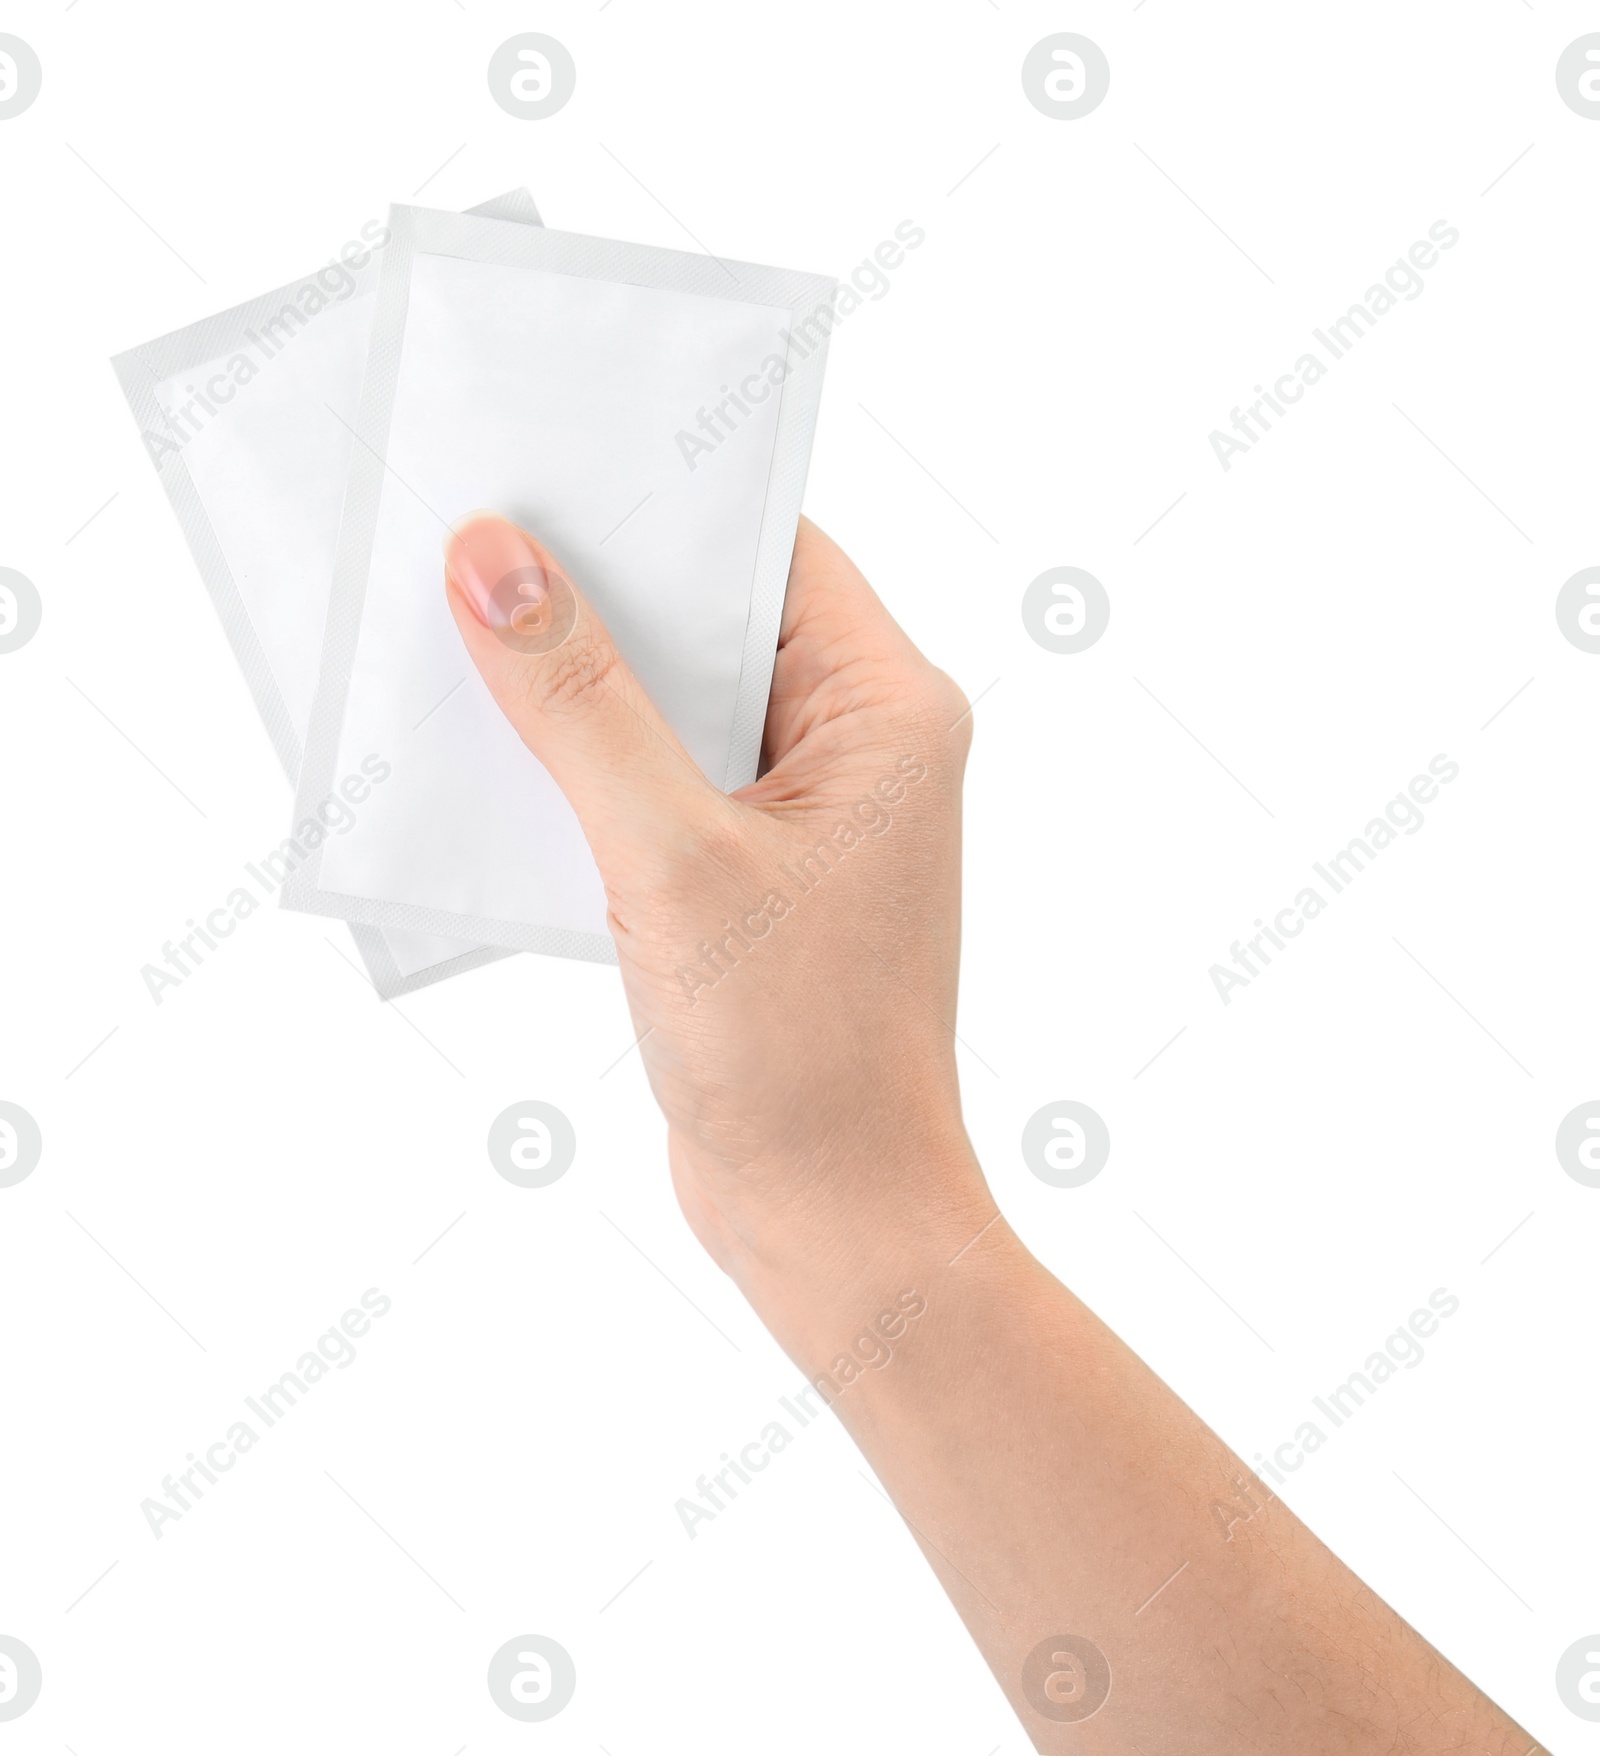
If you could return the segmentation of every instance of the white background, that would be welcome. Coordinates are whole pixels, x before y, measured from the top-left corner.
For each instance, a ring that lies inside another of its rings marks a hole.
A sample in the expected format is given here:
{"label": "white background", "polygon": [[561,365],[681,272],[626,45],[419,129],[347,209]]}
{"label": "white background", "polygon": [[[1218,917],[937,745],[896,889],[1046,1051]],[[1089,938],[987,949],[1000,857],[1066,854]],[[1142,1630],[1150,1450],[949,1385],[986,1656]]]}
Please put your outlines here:
{"label": "white background", "polygon": [[[1024,1751],[1025,1738],[906,1534],[835,1427],[814,1425],[691,1544],[672,1502],[758,1431],[799,1378],[681,1224],[614,970],[519,957],[382,1008],[335,923],[264,909],[157,1009],[138,972],[287,831],[287,790],[106,363],[113,353],[309,270],[399,198],[459,208],[525,181],[551,225],[844,274],[909,218],[928,240],[835,338],[808,500],[926,650],[981,699],[969,786],[962,1066],[971,1128],[1002,1205],[1031,1245],[1247,1458],[1281,1441],[1438,1286],[1462,1309],[1294,1479],[1286,1497],[1364,1578],[1555,1751],[1600,1750],[1553,1690],[1557,1656],[1600,1625],[1594,1350],[1600,1196],[1561,1172],[1555,1126],[1596,1091],[1595,742],[1600,663],[1560,637],[1554,593],[1595,554],[1596,125],[1558,101],[1555,59],[1598,15],[1559,0],[1291,7],[951,0],[896,8],[396,0],[310,9],[19,0],[0,21],[39,52],[44,95],[0,132],[4,342],[0,558],[40,587],[43,631],[0,665],[5,895],[0,1090],[43,1127],[40,1169],[0,1197],[0,1627],[40,1655],[45,1693],[0,1749],[515,1751]],[[395,1301],[351,1368],[329,1378],[158,1543],[138,1508],[372,1285]],[[1442,751],[1462,775],[1259,981],[1221,1006],[1206,971]],[[1462,240],[1265,441],[1223,473],[1206,437],[1443,218]],[[483,1686],[489,1654],[524,1631],[557,1638],[577,1661],[573,1705],[539,1728],[500,1716]],[[572,1117],[579,1160],[553,1188],[519,1192],[492,1173],[483,1140],[502,1107],[536,1096]],[[1028,639],[1018,609],[1028,581],[1060,564],[1089,568],[1111,594],[1110,632],[1084,655],[1053,657]],[[577,60],[577,96],[553,120],[518,123],[489,100],[490,52],[528,28],[557,35]],[[1023,99],[1024,53],[1062,28],[1089,34],[1111,61],[1110,97],[1081,122],[1048,121]],[[1106,1117],[1112,1160],[1083,1190],[1047,1189],[1021,1163],[1023,1122],[1065,1096]]]}

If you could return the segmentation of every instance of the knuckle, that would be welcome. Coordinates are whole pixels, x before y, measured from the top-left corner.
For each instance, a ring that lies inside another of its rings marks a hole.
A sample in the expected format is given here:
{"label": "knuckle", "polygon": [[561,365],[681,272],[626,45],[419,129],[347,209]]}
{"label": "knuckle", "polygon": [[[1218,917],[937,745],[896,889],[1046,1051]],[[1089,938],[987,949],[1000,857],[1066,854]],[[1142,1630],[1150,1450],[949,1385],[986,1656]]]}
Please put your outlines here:
{"label": "knuckle", "polygon": [[619,659],[609,640],[579,631],[529,669],[529,689],[536,706],[548,712],[581,711],[591,706],[608,686]]}
{"label": "knuckle", "polygon": [[934,684],[939,711],[946,725],[951,727],[951,736],[964,736],[969,742],[973,718],[972,705],[963,689],[944,671],[935,671]]}
{"label": "knuckle", "polygon": [[962,688],[945,672],[929,666],[917,683],[907,718],[921,737],[927,738],[931,752],[964,755],[971,742],[973,716],[971,704]]}

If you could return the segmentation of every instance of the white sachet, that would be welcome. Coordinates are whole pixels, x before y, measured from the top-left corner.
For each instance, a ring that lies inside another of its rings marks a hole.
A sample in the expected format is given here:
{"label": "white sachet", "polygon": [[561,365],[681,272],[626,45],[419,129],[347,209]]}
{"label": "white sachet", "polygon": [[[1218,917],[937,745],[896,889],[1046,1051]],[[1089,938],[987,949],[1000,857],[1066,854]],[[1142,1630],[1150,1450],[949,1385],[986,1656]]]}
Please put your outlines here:
{"label": "white sachet", "polygon": [[519,522],[551,547],[595,605],[625,657],[699,766],[721,788],[755,779],[788,574],[834,310],[831,278],[401,206],[393,209],[345,507],[324,657],[301,777],[299,810],[312,807],[374,751],[392,771],[364,802],[355,828],[311,852],[282,888],[282,904],[377,925],[599,961],[615,961],[601,882],[575,814],[502,716],[465,653],[445,600],[441,549],[450,523],[487,506]]}
{"label": "white sachet", "polygon": [[[387,227],[372,220],[322,269],[254,300],[126,352],[111,362],[290,783],[297,782],[321,655],[342,503]],[[505,954],[451,937],[351,924],[356,943],[379,994],[388,999]],[[530,194],[519,188],[471,211],[528,226],[543,224]],[[337,837],[360,807],[334,796],[311,807],[329,838]]]}

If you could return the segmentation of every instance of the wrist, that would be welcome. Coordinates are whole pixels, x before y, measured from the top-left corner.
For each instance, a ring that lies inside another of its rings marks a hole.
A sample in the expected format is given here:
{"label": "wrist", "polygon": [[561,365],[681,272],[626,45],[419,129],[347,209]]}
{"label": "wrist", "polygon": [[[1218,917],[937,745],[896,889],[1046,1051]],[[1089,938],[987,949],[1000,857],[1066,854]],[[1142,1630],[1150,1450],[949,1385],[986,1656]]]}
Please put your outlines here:
{"label": "wrist", "polygon": [[743,1208],[722,1263],[770,1331],[808,1376],[826,1372],[849,1379],[851,1366],[874,1372],[955,1284],[973,1288],[1023,1275],[1033,1260],[1002,1218],[963,1132],[961,1139],[915,1155],[898,1155],[896,1164],[858,1162],[838,1175],[791,1193],[781,1207]]}

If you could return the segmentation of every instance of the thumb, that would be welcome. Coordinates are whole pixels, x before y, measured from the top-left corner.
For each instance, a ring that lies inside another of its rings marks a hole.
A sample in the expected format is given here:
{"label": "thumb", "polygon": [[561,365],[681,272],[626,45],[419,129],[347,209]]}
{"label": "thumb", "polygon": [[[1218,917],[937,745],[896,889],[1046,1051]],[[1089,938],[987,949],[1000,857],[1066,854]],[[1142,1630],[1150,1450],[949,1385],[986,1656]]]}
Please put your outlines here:
{"label": "thumb", "polygon": [[524,743],[550,773],[575,811],[608,886],[648,851],[671,847],[692,824],[718,805],[732,809],[693,762],[619,654],[604,624],[552,554],[523,530],[497,515],[480,512],[454,529],[445,547],[447,597],[464,643],[492,695]]}

